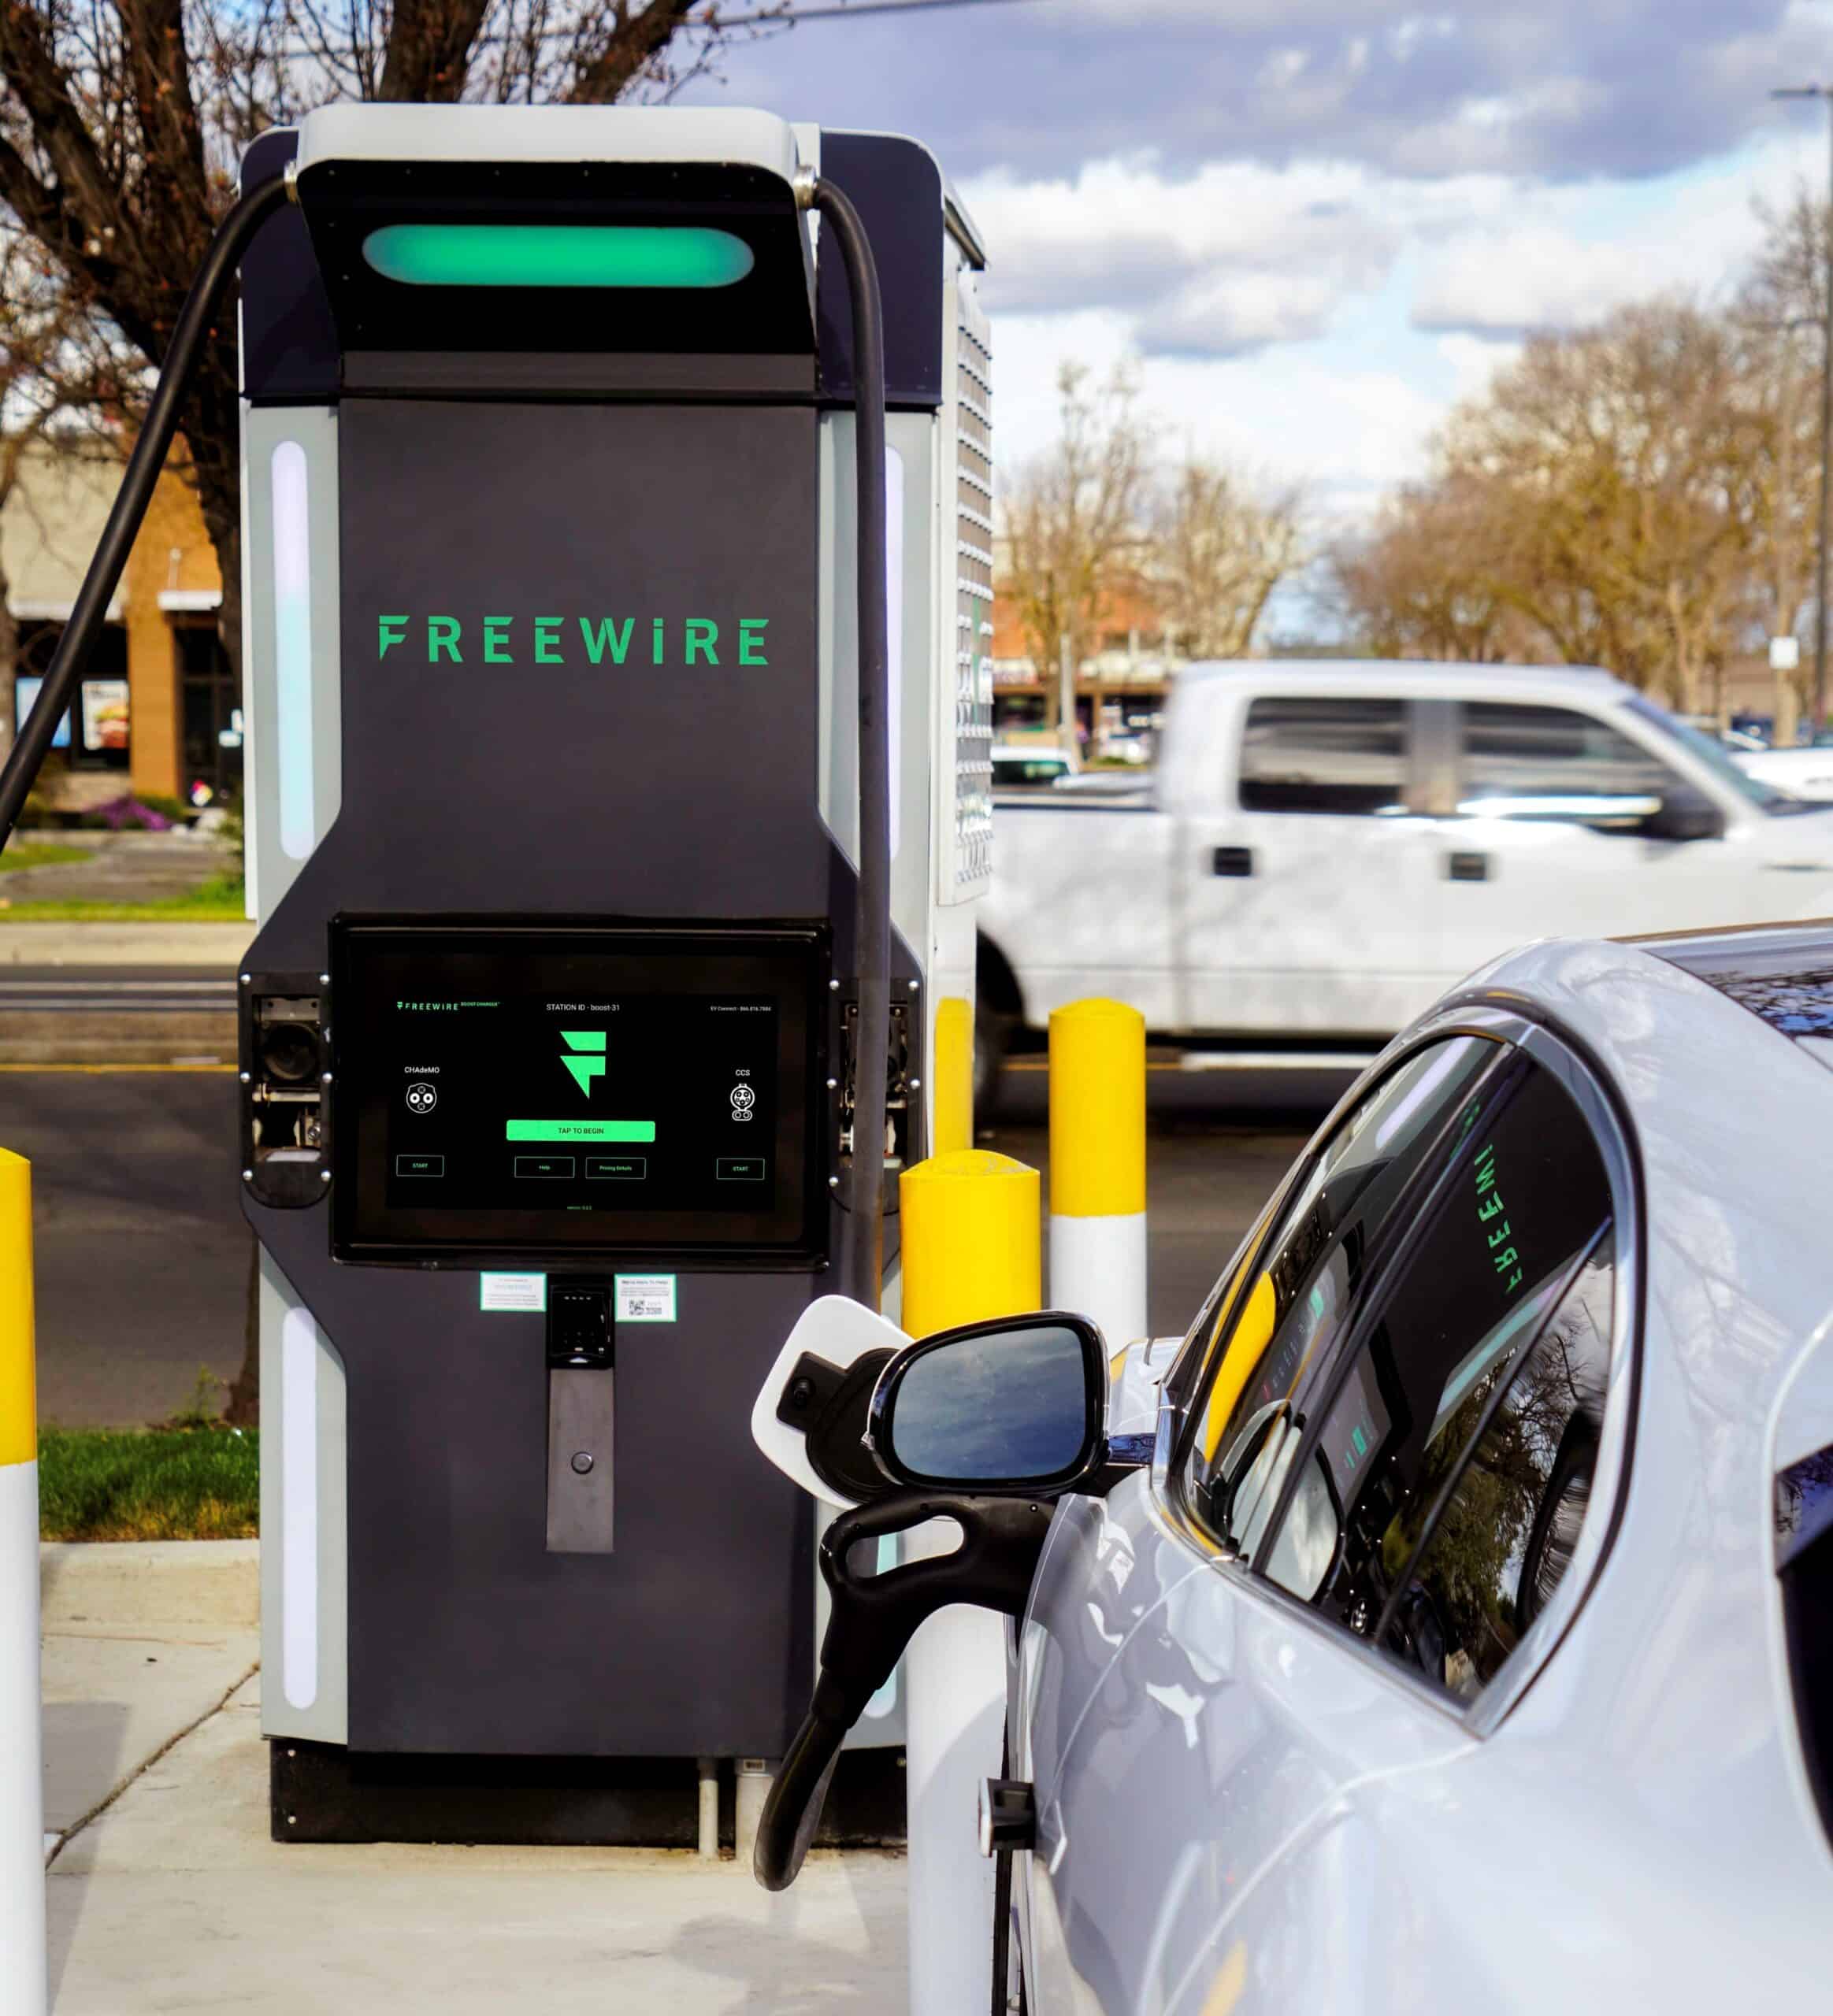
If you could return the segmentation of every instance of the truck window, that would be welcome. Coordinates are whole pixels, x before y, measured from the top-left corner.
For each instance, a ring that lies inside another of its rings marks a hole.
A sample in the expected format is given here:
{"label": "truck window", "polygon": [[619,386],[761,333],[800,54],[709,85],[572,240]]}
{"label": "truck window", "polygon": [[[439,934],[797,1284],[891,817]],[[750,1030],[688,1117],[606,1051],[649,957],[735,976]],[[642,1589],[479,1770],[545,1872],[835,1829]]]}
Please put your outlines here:
{"label": "truck window", "polygon": [[1463,779],[1457,808],[1462,814],[1573,821],[1609,829],[1634,831],[1655,810],[1660,797],[1675,781],[1674,774],[1658,758],[1599,718],[1565,707],[1496,702],[1466,702],[1464,706]]}
{"label": "truck window", "polygon": [[1403,810],[1408,765],[1405,705],[1400,700],[1307,696],[1257,698],[1249,705],[1241,751],[1239,803],[1243,810],[1376,816]]}

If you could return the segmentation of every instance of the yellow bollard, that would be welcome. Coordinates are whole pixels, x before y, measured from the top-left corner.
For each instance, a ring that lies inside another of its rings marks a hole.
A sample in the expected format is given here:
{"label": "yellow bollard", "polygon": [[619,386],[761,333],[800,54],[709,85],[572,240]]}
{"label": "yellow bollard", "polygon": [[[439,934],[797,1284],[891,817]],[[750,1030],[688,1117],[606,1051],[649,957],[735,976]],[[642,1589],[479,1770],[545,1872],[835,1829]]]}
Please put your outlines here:
{"label": "yellow bollard", "polygon": [[974,1009],[963,997],[944,997],[937,1002],[934,1033],[931,1110],[933,1117],[933,1154],[937,1157],[973,1147],[973,1077]]}
{"label": "yellow bollard", "polygon": [[1054,1306],[1085,1314],[1099,1324],[1110,1347],[1119,1348],[1147,1334],[1145,1025],[1137,1010],[1113,1000],[1092,998],[1054,1010],[1049,1021],[1050,1222],[1051,1299]]}
{"label": "yellow bollard", "polygon": [[901,1327],[915,1337],[959,1325],[1038,1308],[1041,1299],[1039,1172],[1004,1154],[967,1148],[937,1155],[904,1172],[900,1182],[902,1294]]}
{"label": "yellow bollard", "polygon": [[[922,1624],[906,1655],[909,2008],[915,2016],[987,2009],[993,2003],[990,1940],[960,1936],[960,1927],[989,1925],[995,1911],[995,1863],[979,1855],[975,1822],[980,1781],[1000,1774],[1006,1707],[1005,1622],[989,1611],[951,1605]],[[1037,1310],[1041,1296],[1039,1172],[1005,1155],[966,1148],[938,1155],[904,1172],[900,1182],[903,1329],[918,1337],[963,1324]],[[947,1551],[946,1529],[933,1521],[905,1536],[904,1558]]]}
{"label": "yellow bollard", "polygon": [[43,2016],[46,2003],[40,1689],[38,1495],[30,1167],[23,1158],[0,1149],[0,2016]]}

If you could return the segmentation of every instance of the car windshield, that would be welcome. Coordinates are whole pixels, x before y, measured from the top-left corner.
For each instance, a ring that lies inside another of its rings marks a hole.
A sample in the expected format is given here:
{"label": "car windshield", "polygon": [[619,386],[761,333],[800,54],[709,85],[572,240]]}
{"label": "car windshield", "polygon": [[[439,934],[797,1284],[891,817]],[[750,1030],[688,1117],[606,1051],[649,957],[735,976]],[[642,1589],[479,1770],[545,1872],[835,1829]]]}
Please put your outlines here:
{"label": "car windshield", "polygon": [[1716,739],[1681,720],[1645,696],[1637,695],[1627,703],[1635,715],[1686,748],[1744,799],[1772,817],[1802,813],[1814,809],[1811,802],[1782,791],[1743,770]]}

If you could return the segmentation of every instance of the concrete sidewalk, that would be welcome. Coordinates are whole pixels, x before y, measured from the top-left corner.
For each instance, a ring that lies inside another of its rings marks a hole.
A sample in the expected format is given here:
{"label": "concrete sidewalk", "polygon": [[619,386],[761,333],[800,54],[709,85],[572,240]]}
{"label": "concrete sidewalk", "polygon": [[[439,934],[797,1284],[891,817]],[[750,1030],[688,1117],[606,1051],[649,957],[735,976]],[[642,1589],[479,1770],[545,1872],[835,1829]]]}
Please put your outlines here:
{"label": "concrete sidewalk", "polygon": [[881,2016],[904,2005],[904,1862],[889,1854],[814,1855],[792,1891],[770,1897],[733,1862],[703,1866],[691,1855],[639,1851],[287,1846],[269,1840],[267,1778],[250,1629],[236,1621],[249,1581],[231,1555],[192,1550],[199,1569],[216,1573],[214,1593],[178,1599],[198,1574],[136,1549],[47,1549],[46,1574],[46,1773],[65,1832],[49,1869],[53,2007],[58,2016],[140,2016],[140,2012],[232,2010],[255,2016],[384,2011],[389,2016],[494,2016],[526,2008],[617,2016],[768,2011],[777,2016]]}
{"label": "concrete sidewalk", "polygon": [[0,911],[0,965],[161,967],[186,966],[221,969],[232,972],[255,933],[253,923],[170,920],[72,922],[9,921]]}

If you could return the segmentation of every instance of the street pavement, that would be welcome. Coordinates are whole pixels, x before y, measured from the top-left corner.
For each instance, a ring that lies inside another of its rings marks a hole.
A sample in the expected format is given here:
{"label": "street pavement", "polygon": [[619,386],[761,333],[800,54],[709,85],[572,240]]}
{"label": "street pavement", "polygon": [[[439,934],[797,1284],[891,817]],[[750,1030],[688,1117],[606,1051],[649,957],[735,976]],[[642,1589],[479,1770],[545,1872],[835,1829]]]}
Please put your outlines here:
{"label": "street pavement", "polygon": [[[251,1241],[237,1202],[234,1073],[227,1069],[53,1071],[0,1069],[0,1142],[32,1162],[35,1208],[40,1418],[64,1425],[132,1424],[169,1418],[192,1399],[200,1366],[226,1381],[240,1365]],[[1181,1332],[1341,1080],[1235,1077],[1167,1069],[1149,1073],[1150,1319],[1156,1333]],[[980,1141],[1047,1170],[1046,1075],[1022,1058],[1008,1071],[1000,1117]]]}
{"label": "street pavement", "polygon": [[232,1018],[236,1011],[236,984],[232,968],[206,973],[188,967],[113,967],[101,969],[62,965],[9,963],[0,968],[0,1020],[9,1023],[16,1015],[61,1011],[71,1025],[100,1016],[214,1013]]}
{"label": "street pavement", "polygon": [[232,1070],[0,1070],[0,1142],[33,1165],[39,1419],[65,1426],[137,1424],[173,1417],[194,1399],[200,1366],[224,1380],[239,1368],[251,1242],[238,1203],[234,1073]]}

